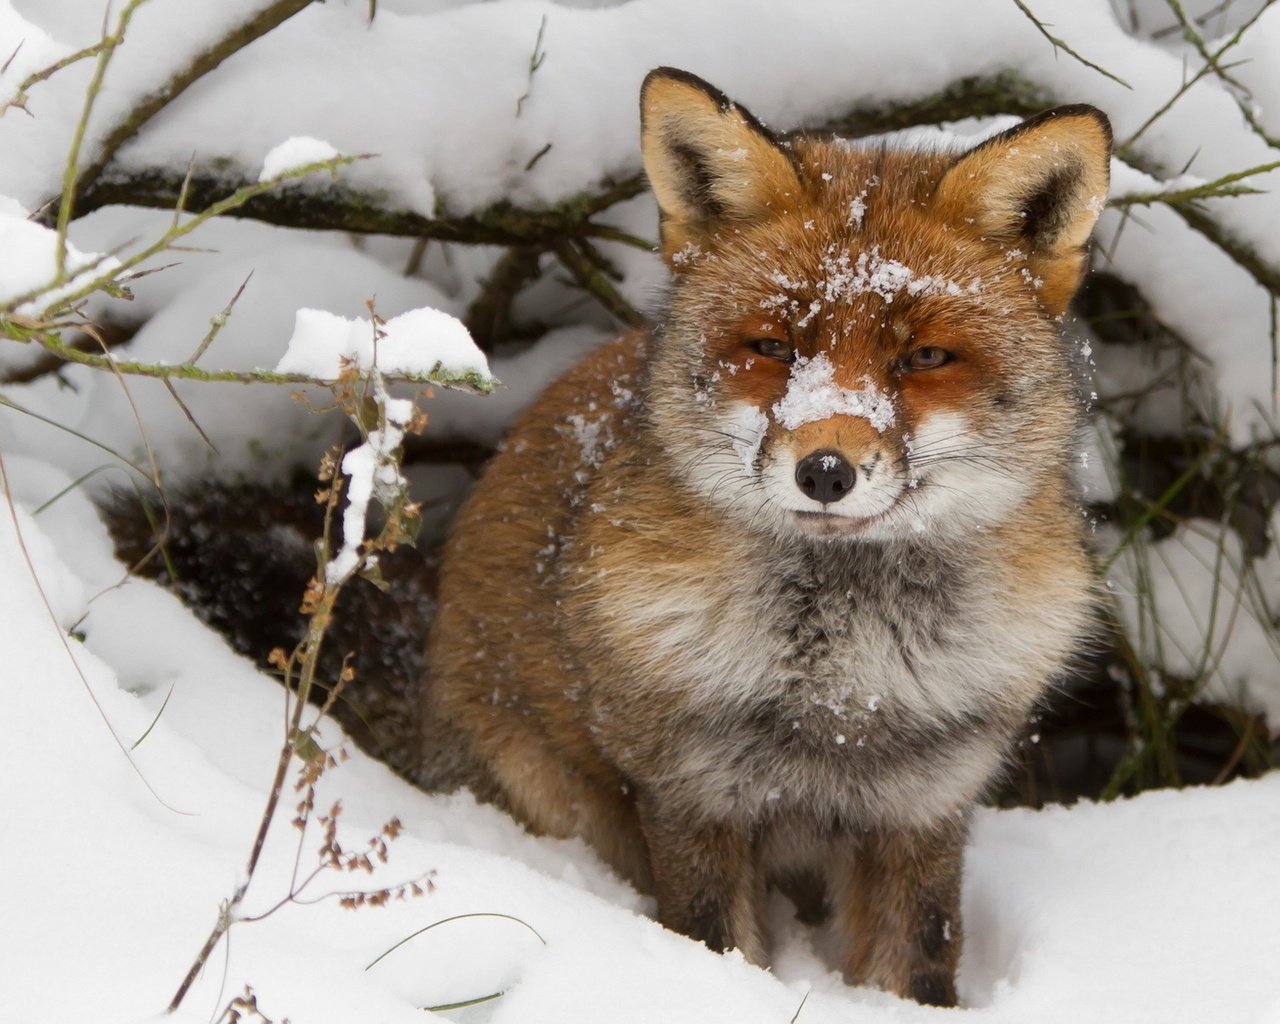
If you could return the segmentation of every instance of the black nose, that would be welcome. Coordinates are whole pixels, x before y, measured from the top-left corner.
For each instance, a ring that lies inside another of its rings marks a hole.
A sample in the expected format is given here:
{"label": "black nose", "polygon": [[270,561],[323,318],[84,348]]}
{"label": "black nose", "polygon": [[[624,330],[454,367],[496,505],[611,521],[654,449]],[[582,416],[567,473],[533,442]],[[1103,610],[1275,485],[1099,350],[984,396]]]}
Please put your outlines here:
{"label": "black nose", "polygon": [[832,503],[840,500],[853,490],[856,480],[856,470],[839,453],[832,451],[818,451],[801,460],[797,466],[796,473],[797,484],[806,495],[824,504]]}

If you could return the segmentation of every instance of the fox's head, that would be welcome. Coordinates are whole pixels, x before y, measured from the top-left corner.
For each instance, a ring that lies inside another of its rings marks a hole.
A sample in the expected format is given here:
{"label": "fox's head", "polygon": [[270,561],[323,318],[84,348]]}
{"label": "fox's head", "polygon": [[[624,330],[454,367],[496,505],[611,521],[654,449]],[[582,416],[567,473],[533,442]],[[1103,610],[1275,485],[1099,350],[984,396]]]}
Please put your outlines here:
{"label": "fox's head", "polygon": [[647,402],[658,438],[690,484],[723,510],[786,536],[885,539],[926,531],[949,535],[1006,521],[1051,479],[1063,480],[1078,422],[1068,357],[1056,325],[1081,281],[1089,235],[1108,194],[1110,129],[1104,114],[1088,106],[1051,109],[961,154],[807,137],[778,138],[742,108],[693,75],[666,68],[649,73],[641,93],[643,157],[661,213],[662,252],[675,278],[669,318],[656,337]]}

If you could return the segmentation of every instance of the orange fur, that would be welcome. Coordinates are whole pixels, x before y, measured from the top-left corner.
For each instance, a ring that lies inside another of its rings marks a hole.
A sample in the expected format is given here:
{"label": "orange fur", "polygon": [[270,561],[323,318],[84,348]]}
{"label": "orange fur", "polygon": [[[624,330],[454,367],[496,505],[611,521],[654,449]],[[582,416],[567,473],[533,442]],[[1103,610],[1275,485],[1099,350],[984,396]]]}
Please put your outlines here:
{"label": "orange fur", "polygon": [[1089,618],[1089,572],[1067,483],[1077,412],[1056,323],[1080,280],[1086,239],[1105,192],[1109,136],[1103,116],[1087,107],[1060,108],[960,155],[773,136],[749,114],[691,75],[659,69],[642,89],[643,155],[662,215],[663,253],[675,277],[671,309],[658,331],[635,333],[594,353],[552,386],[521,419],[461,513],[443,563],[427,699],[466,736],[504,806],[537,833],[583,836],[636,885],[656,894],[662,921],[718,948],[738,947],[756,963],[769,957],[761,910],[766,884],[820,872],[847,947],[847,977],[929,1002],[952,1003],[960,943],[959,878],[967,812],[995,774],[1027,714],[1062,667]]}

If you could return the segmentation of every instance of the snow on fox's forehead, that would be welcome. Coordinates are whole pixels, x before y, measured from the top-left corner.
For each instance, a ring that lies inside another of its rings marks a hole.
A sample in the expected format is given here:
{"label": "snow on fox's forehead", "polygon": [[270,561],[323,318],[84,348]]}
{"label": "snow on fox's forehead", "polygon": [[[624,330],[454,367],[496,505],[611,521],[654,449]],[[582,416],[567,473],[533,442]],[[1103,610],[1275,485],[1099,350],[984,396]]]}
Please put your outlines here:
{"label": "snow on fox's forehead", "polygon": [[787,317],[793,327],[804,328],[829,306],[847,305],[864,296],[875,295],[888,304],[900,296],[951,295],[956,296],[977,293],[981,282],[976,278],[964,285],[942,275],[919,273],[904,262],[883,256],[878,244],[862,250],[848,248],[832,243],[821,252],[814,271],[808,278],[789,275],[781,269],[774,269],[767,276],[780,290],[759,300],[761,308]]}
{"label": "snow on fox's forehead", "polygon": [[807,423],[821,421],[836,415],[846,415],[865,419],[880,433],[895,423],[895,409],[891,397],[876,387],[869,378],[863,378],[863,387],[855,390],[842,387],[835,382],[835,366],[824,352],[811,358],[799,357],[793,365],[785,394],[772,408],[776,421],[791,431]]}

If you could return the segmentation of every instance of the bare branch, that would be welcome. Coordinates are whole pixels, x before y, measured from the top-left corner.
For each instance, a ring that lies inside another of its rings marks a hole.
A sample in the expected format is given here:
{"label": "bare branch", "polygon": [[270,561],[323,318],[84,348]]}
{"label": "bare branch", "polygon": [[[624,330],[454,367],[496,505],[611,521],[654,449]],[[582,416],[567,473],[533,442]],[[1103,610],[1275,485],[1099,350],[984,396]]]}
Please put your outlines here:
{"label": "bare branch", "polygon": [[629,327],[639,327],[647,325],[647,320],[627,302],[589,254],[591,250],[585,240],[579,239],[574,241],[565,241],[554,249],[556,256],[582,288],[592,294],[612,315]]}
{"label": "bare branch", "polygon": [[[105,134],[98,143],[92,163],[77,173],[75,161],[69,161],[68,178],[64,183],[60,205],[69,209],[77,205],[84,192],[97,181],[118,150],[155,116],[194,83],[215,69],[224,61],[308,6],[313,0],[276,0],[229,32],[194,58],[188,66],[176,72],[160,88],[146,96],[116,125]],[[144,0],[134,0],[123,14],[115,36],[122,37],[126,23],[125,15]],[[109,53],[108,49],[100,59],[100,67]],[[90,96],[97,93],[92,85]]]}
{"label": "bare branch", "polygon": [[1034,25],[1041,34],[1051,43],[1055,50],[1061,50],[1082,64],[1125,87],[1132,90],[1131,85],[1123,79],[1082,56],[1061,39],[1052,35],[1047,28],[1026,5],[1022,0],[1014,0],[1015,4]]}

